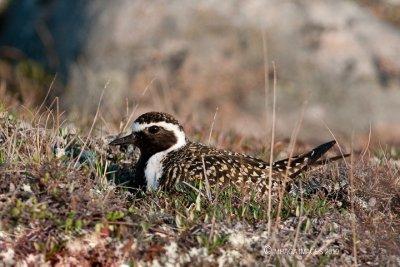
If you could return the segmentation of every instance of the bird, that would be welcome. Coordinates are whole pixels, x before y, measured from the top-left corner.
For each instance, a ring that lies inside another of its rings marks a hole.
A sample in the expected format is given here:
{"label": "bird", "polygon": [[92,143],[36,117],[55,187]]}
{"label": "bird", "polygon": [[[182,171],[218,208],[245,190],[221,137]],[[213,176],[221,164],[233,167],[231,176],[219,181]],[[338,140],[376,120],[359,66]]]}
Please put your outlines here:
{"label": "bird", "polygon": [[[318,160],[330,149],[335,145],[336,141],[330,141],[316,147],[308,152],[271,163],[249,155],[221,149],[191,141],[186,135],[184,129],[177,119],[168,113],[154,111],[145,113],[136,118],[132,125],[132,130],[129,135],[115,139],[108,145],[115,146],[133,145],[140,150],[140,155],[135,167],[135,177],[144,187],[146,191],[169,190],[180,184],[187,184],[191,186],[201,183],[214,187],[223,188],[233,185],[240,189],[249,190],[255,189],[257,195],[265,195],[268,190],[275,190],[282,185],[285,178],[292,179],[309,169],[314,165],[319,165],[324,162]],[[341,158],[339,156],[330,159],[335,160]],[[273,178],[269,184],[269,177]]]}

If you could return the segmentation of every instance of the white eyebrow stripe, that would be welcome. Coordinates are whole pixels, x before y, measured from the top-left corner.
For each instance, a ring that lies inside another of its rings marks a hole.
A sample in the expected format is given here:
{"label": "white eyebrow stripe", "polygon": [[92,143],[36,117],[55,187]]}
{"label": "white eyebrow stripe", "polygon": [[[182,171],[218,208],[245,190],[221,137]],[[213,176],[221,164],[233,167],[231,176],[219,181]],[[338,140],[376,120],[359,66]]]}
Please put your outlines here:
{"label": "white eyebrow stripe", "polygon": [[161,121],[162,122],[145,123],[143,124],[135,122],[132,126],[132,131],[135,132],[139,132],[149,127],[153,126],[157,126],[162,127],[167,130],[172,131],[175,133],[178,132],[183,132],[178,125]]}
{"label": "white eyebrow stripe", "polygon": [[152,126],[157,126],[162,127],[166,130],[175,133],[176,138],[179,144],[180,138],[183,138],[184,141],[186,138],[185,134],[178,125],[170,123],[163,121],[158,121],[160,122],[142,123],[134,122],[132,126],[132,131],[135,133],[142,131],[147,128],[151,127]]}

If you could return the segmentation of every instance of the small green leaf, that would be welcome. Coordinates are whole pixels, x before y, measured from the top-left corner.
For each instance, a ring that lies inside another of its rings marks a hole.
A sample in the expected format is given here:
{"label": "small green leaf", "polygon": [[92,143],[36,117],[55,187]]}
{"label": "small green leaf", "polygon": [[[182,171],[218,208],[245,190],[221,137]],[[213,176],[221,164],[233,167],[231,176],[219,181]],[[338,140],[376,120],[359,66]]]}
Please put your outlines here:
{"label": "small green leaf", "polygon": [[123,218],[125,216],[124,212],[120,211],[111,211],[113,212],[109,212],[106,216],[107,220],[110,221],[116,221]]}

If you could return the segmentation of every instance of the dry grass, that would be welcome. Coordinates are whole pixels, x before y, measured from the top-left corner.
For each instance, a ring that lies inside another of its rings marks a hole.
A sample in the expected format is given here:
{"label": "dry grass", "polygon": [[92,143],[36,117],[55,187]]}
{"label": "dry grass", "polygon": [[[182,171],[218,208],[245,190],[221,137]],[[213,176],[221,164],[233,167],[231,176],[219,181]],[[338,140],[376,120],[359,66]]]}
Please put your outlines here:
{"label": "dry grass", "polygon": [[[251,192],[245,193],[231,187],[217,191],[213,189],[206,195],[204,185],[193,185],[194,189],[187,187],[171,192],[145,193],[125,187],[135,187],[132,166],[138,154],[129,147],[124,151],[108,148],[106,138],[80,136],[66,126],[61,117],[48,111],[24,122],[9,113],[2,107],[0,118],[0,259],[5,265],[25,262],[48,263],[61,265],[72,264],[87,266],[95,264],[114,265],[124,263],[134,265],[169,264],[222,265],[250,265],[263,262],[277,264],[349,265],[353,263],[353,239],[351,223],[352,215],[348,188],[350,173],[345,164],[330,164],[301,177],[301,191],[299,184],[289,184],[290,191],[284,196],[280,213],[281,219],[273,237],[268,234],[268,199],[258,200],[251,197]],[[380,149],[362,160],[356,157],[353,165],[354,187],[355,236],[363,240],[354,240],[358,263],[376,265],[399,264],[400,239],[400,194],[399,163],[393,152],[387,153]],[[249,139],[233,134],[221,133],[214,130],[213,135],[219,144],[227,148],[260,156],[264,153],[259,140]],[[189,132],[199,140],[207,140],[210,134],[210,128],[198,129],[189,126]],[[278,210],[273,203],[270,216],[275,221]],[[285,154],[281,146],[276,146],[274,150],[277,155]]]}

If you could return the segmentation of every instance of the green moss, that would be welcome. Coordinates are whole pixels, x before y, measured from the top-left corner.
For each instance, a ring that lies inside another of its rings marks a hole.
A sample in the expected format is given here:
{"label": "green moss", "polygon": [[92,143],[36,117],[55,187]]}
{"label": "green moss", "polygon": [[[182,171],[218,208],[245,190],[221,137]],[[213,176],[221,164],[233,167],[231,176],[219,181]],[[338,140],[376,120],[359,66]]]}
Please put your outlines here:
{"label": "green moss", "polygon": [[115,222],[113,221],[117,221],[125,217],[125,213],[122,211],[112,211],[108,213],[107,213],[106,217],[108,221]]}
{"label": "green moss", "polygon": [[5,151],[1,148],[0,149],[0,165],[5,163],[6,161],[6,155]]}

